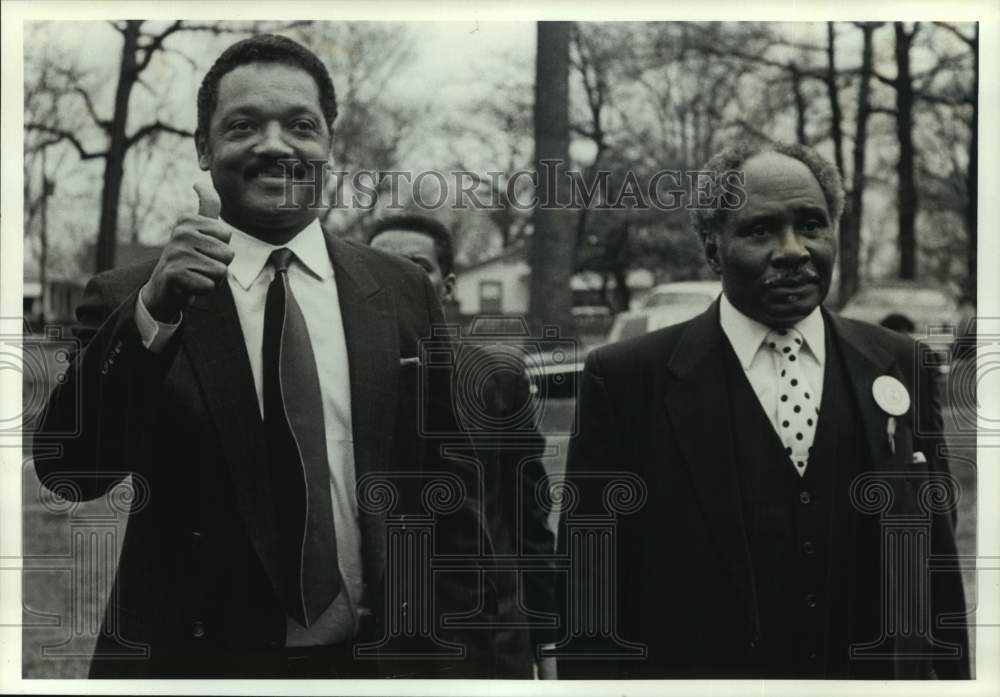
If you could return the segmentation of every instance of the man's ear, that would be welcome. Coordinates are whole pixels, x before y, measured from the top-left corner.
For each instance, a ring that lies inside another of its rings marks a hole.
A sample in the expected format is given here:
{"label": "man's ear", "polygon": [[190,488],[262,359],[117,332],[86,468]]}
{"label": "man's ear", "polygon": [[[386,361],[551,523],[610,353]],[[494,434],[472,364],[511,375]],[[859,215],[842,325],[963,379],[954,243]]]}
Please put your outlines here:
{"label": "man's ear", "polygon": [[199,168],[203,171],[208,171],[211,165],[211,161],[208,153],[207,138],[206,134],[199,129],[195,131],[195,143],[198,159]]}
{"label": "man's ear", "polygon": [[456,283],[456,276],[454,273],[450,273],[444,277],[442,284],[442,302],[446,302],[452,300],[454,288]]}
{"label": "man's ear", "polygon": [[717,273],[721,273],[721,266],[718,257],[718,245],[716,240],[716,236],[714,234],[706,236],[704,243],[704,254],[707,262],[711,269]]}

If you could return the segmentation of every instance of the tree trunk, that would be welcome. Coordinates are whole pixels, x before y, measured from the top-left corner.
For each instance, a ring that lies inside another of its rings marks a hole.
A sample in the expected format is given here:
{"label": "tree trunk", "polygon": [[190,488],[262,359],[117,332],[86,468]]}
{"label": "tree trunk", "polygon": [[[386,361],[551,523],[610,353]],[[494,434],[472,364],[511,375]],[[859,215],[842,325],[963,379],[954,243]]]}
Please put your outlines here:
{"label": "tree trunk", "polygon": [[801,72],[795,64],[791,64],[790,68],[794,99],[796,110],[796,134],[797,142],[802,145],[807,145],[806,130],[806,115],[807,105],[805,97],[802,90],[802,79]]}
{"label": "tree trunk", "polygon": [[910,47],[918,25],[908,34],[902,22],[895,22],[895,54],[897,67],[896,88],[897,135],[899,144],[899,158],[897,166],[898,188],[897,200],[898,212],[898,240],[900,255],[899,277],[903,279],[915,279],[917,271],[915,223],[918,203],[914,168],[913,117],[913,89],[910,65]]}
{"label": "tree trunk", "polygon": [[863,197],[865,182],[867,126],[871,111],[870,88],[873,66],[873,33],[878,25],[873,23],[865,23],[860,27],[863,33],[862,62],[859,77],[857,102],[858,107],[852,156],[852,180],[841,225],[839,250],[840,262],[840,288],[838,298],[841,308],[858,291],[859,283],[860,233],[863,208]]}
{"label": "tree trunk", "polygon": [[[569,191],[566,173],[569,159],[568,89],[570,22],[538,22],[534,120],[536,184],[539,203],[533,213],[533,231],[530,247],[530,262],[531,270],[529,319],[536,336],[546,326],[559,326],[564,336],[572,333],[571,316],[572,298],[570,284],[573,259],[569,251],[574,247],[573,210],[558,208],[552,192],[565,199]],[[550,166],[543,166],[541,161],[551,161]],[[548,198],[551,206],[540,205]]]}
{"label": "tree trunk", "polygon": [[138,77],[137,62],[138,40],[142,21],[128,20],[125,26],[120,68],[109,135],[109,145],[106,158],[96,250],[96,271],[100,272],[114,267],[117,242],[117,217],[122,185],[125,155],[128,148],[126,132],[130,95]]}
{"label": "tree trunk", "polygon": [[40,309],[39,316],[41,325],[38,329],[43,332],[48,315],[47,304],[50,300],[47,286],[48,246],[49,241],[47,220],[48,202],[49,197],[54,191],[54,181],[48,178],[46,158],[47,147],[41,149],[42,193],[42,199],[40,209],[40,226],[39,230],[40,240],[39,267],[40,294],[39,299]]}
{"label": "tree trunk", "polygon": [[843,136],[841,128],[842,113],[837,82],[835,54],[835,28],[833,22],[827,22],[827,70],[825,81],[829,97],[831,112],[831,126],[830,131],[836,166],[842,178],[846,177],[843,154]]}
{"label": "tree trunk", "polygon": [[965,293],[967,299],[975,301],[977,294],[977,279],[978,245],[977,222],[978,185],[978,131],[979,47],[979,24],[975,23],[974,36],[970,47],[973,53],[973,64],[974,74],[972,94],[972,106],[971,131],[966,178],[967,201],[964,219],[967,239],[967,273]]}

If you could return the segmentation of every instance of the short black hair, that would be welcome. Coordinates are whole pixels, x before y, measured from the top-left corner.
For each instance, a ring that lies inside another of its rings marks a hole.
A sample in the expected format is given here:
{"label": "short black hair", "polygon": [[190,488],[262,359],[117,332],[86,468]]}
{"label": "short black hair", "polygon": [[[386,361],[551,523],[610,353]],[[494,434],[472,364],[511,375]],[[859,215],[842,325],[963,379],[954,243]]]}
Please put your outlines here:
{"label": "short black hair", "polygon": [[216,60],[203,79],[197,95],[197,109],[198,129],[204,138],[208,136],[211,117],[217,105],[219,84],[223,76],[237,67],[257,62],[276,63],[303,69],[314,78],[319,92],[320,106],[330,131],[337,114],[336,94],[330,74],[320,59],[306,47],[289,38],[272,34],[260,34],[237,42],[228,47]]}
{"label": "short black hair", "polygon": [[[821,188],[834,226],[838,224],[844,208],[844,189],[840,174],[831,163],[809,147],[795,143],[769,142],[741,142],[727,147],[713,155],[701,169],[716,177],[721,177],[727,172],[739,169],[748,160],[757,155],[772,152],[788,156],[805,164],[813,174]],[[699,237],[703,245],[709,236],[720,232],[731,211],[719,205],[704,209],[692,208],[689,214],[691,227]]]}
{"label": "short black hair", "polygon": [[433,218],[415,214],[385,217],[377,221],[369,235],[368,240],[369,245],[381,233],[391,230],[397,230],[408,231],[426,235],[434,241],[437,261],[444,277],[453,272],[454,260],[453,243],[451,233],[444,224]]}

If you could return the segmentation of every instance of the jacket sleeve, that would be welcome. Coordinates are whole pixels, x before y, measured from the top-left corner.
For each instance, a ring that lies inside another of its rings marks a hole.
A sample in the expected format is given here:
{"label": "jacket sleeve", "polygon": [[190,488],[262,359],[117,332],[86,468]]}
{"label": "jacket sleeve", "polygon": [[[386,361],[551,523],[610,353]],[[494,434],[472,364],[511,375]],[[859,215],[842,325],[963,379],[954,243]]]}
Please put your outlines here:
{"label": "jacket sleeve", "polygon": [[[451,380],[446,371],[429,371],[427,395],[421,407],[429,410],[428,434],[424,438],[424,461],[429,471],[442,471],[455,476],[461,483],[466,496],[453,512],[436,516],[436,551],[442,554],[471,559],[485,559],[493,556],[493,546],[485,525],[479,486],[479,471],[468,453],[475,453],[471,440],[460,431],[453,406]],[[462,660],[448,660],[426,664],[427,677],[456,678],[490,678],[491,652],[487,632],[475,630],[456,621],[458,615],[467,614],[478,607],[486,619],[496,617],[497,603],[495,584],[485,571],[485,565],[480,563],[476,569],[435,574],[434,588],[436,613],[443,640],[464,646],[465,656]],[[430,316],[430,329],[445,325],[443,311],[427,275],[421,273],[425,300]],[[448,455],[449,451],[466,455]]]}
{"label": "jacket sleeve", "polygon": [[[602,496],[604,481],[590,476],[598,472],[606,472],[617,468],[624,451],[620,426],[605,385],[605,375],[601,360],[603,353],[599,350],[591,353],[586,360],[579,389],[575,434],[569,444],[565,478],[562,495],[554,497],[561,503],[561,512],[557,536],[558,546],[557,555],[562,558],[570,556],[569,524],[571,516],[600,515],[604,510]],[[559,679],[621,678],[623,667],[620,660],[591,657],[585,659],[560,656],[558,662]],[[573,577],[571,573],[557,588],[557,605],[560,617],[558,632],[564,640],[568,637],[575,621],[580,621],[572,615],[576,605],[571,596],[574,586],[583,587],[581,580]],[[584,637],[573,637],[578,652],[583,647]],[[622,546],[617,539],[614,546],[620,552]],[[618,617],[621,613],[619,606],[614,609]],[[616,597],[615,602],[620,603],[621,597]],[[592,578],[588,583],[596,583]]]}
{"label": "jacket sleeve", "polygon": [[131,456],[137,443],[141,443],[149,396],[176,354],[176,339],[159,355],[152,354],[142,344],[134,317],[138,286],[120,297],[105,277],[97,275],[88,284],[76,312],[75,335],[80,342],[63,380],[52,393],[38,431],[34,434],[35,466],[40,481],[48,488],[71,500],[86,500],[98,497],[128,474],[140,467],[144,458]]}
{"label": "jacket sleeve", "polygon": [[[534,432],[534,450],[522,463],[519,473],[520,496],[519,525],[514,529],[523,531],[523,554],[527,559],[546,558],[550,560],[543,565],[533,566],[524,573],[525,598],[528,608],[536,612],[553,613],[557,612],[555,562],[552,556],[555,550],[555,535],[549,524],[550,507],[540,504],[537,494],[538,487],[546,480],[547,475],[541,459],[545,444],[544,437]],[[543,644],[553,643],[556,639],[552,630],[546,627],[533,626],[531,630],[532,645],[536,647]],[[504,468],[508,472],[514,468]]]}
{"label": "jacket sleeve", "polygon": [[[970,494],[957,489],[954,504],[948,510],[932,513],[931,542],[931,563],[941,567],[931,570],[931,634],[938,640],[958,647],[959,656],[951,657],[940,656],[934,659],[934,672],[941,679],[968,679],[970,674],[970,662],[965,601],[961,565],[956,542],[956,531],[961,497]],[[938,376],[932,368],[933,362],[926,358],[929,348],[918,343],[916,362],[913,369],[920,372],[916,384],[916,434],[914,440],[914,450],[925,453],[929,475],[935,480],[953,481],[952,475],[946,455],[945,428],[940,397]]]}

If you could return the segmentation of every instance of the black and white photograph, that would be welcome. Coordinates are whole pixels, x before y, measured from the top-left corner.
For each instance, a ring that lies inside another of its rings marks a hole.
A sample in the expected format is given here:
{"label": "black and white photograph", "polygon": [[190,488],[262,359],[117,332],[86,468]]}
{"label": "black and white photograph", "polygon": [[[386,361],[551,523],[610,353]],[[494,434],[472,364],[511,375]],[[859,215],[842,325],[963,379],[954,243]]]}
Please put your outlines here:
{"label": "black and white photograph", "polygon": [[429,694],[656,694],[672,688],[718,694],[896,691],[988,695],[998,686],[998,487],[1000,324],[996,269],[1000,5],[994,2],[860,4],[725,2],[713,7],[487,4],[3,2],[3,200],[0,241],[1,691],[6,692]]}

